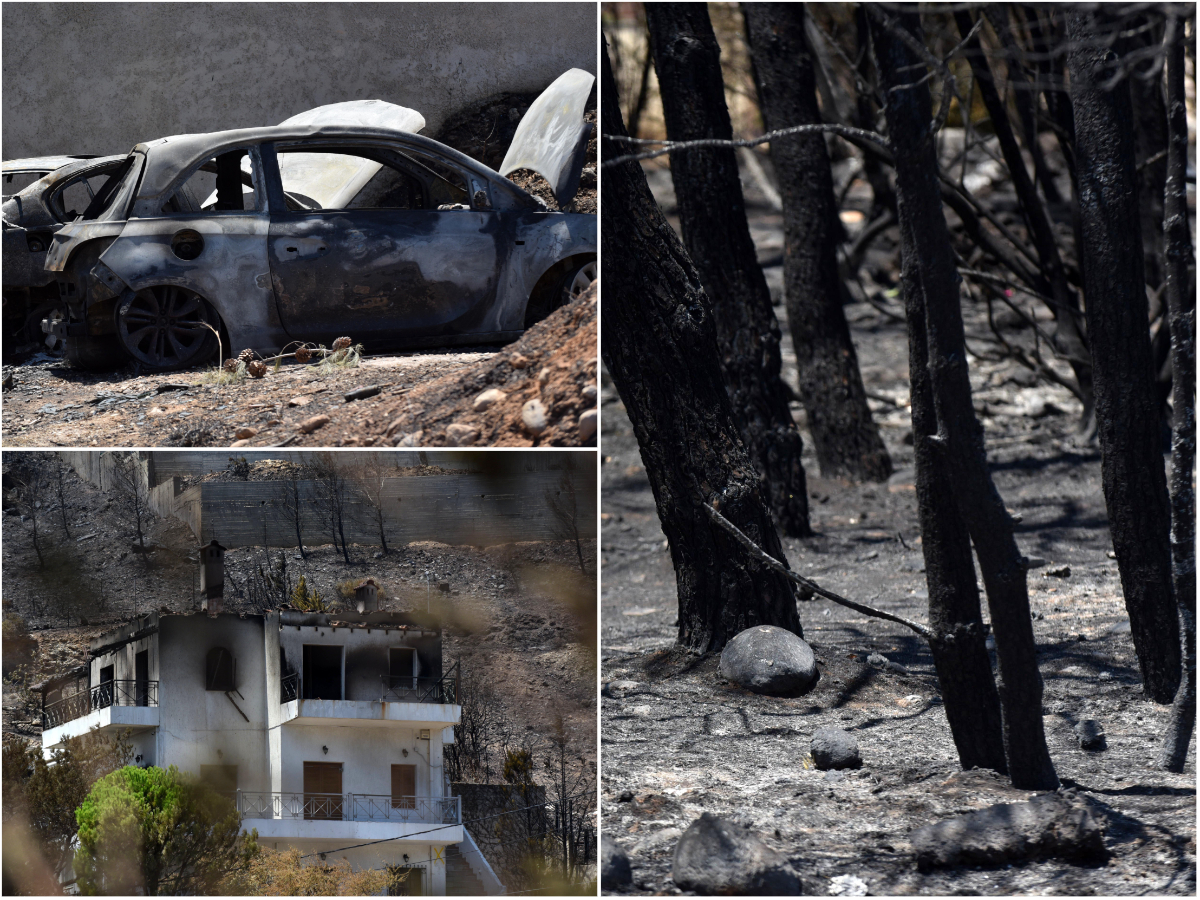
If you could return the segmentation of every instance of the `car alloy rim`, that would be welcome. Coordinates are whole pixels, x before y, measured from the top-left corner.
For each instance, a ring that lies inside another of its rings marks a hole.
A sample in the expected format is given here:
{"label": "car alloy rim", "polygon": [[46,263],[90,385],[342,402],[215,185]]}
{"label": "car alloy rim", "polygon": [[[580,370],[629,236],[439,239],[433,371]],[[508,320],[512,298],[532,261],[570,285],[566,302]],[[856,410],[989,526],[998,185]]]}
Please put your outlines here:
{"label": "car alloy rim", "polygon": [[578,270],[569,287],[568,292],[571,298],[578,297],[596,278],[596,266],[595,262],[589,262]]}
{"label": "car alloy rim", "polygon": [[171,286],[155,286],[139,291],[120,308],[118,319],[119,337],[126,350],[140,362],[156,367],[177,367],[196,361],[207,345],[212,333],[209,326],[205,300],[187,289]]}

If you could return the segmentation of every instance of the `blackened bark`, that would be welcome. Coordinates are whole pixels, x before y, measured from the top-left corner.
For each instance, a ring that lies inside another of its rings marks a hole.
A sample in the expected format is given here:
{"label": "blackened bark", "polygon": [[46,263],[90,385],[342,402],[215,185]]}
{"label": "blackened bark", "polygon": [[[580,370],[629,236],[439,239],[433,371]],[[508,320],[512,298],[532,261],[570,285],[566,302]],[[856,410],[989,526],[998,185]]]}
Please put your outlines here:
{"label": "blackened bark", "polygon": [[[1050,218],[1026,169],[1019,145],[1008,118],[1007,108],[995,84],[990,66],[976,36],[966,41],[965,52],[975,76],[977,87],[988,111],[1037,254],[1042,273],[1051,287],[1054,303],[1050,308],[1056,323],[1055,344],[1071,365],[1083,401],[1082,430],[1090,431],[1094,407],[1091,362],[1081,331],[1082,313],[1077,295],[1069,286]],[[974,25],[971,15],[960,9],[953,14],[959,30],[965,40]],[[1011,38],[1006,23],[1001,19],[996,31]],[[1019,102],[1026,103],[1027,91],[1017,93]],[[997,17],[1004,15],[994,7],[988,10]],[[1010,79],[1015,67],[1009,66]]]}
{"label": "blackened bark", "polygon": [[[804,135],[771,141],[770,152],[782,196],[785,241],[784,280],[790,332],[797,359],[801,397],[822,475],[882,482],[893,472],[891,462],[869,409],[856,355],[842,307],[840,281],[836,253],[842,230],[835,202],[829,158],[823,135]],[[814,62],[805,34],[803,3],[749,3],[742,5],[762,115],[767,130],[821,122],[815,91]]]}
{"label": "blackened bark", "polygon": [[[749,229],[734,150],[730,147],[675,151],[669,156],[684,242],[699,273],[712,312],[725,381],[740,434],[753,463],[765,480],[770,506],[783,533],[794,537],[810,536],[805,474],[801,461],[802,441],[788,407],[788,397],[781,379],[780,332]],[[655,67],[669,140],[732,139],[720,65],[720,51],[704,4],[650,3],[645,6]]]}
{"label": "blackened bark", "polygon": [[1164,206],[1165,288],[1172,338],[1173,394],[1172,462],[1170,483],[1172,578],[1183,634],[1183,669],[1158,764],[1169,771],[1182,773],[1195,723],[1196,689],[1195,601],[1196,597],[1195,546],[1195,495],[1191,478],[1195,462],[1195,289],[1189,274],[1193,256],[1189,224],[1185,181],[1188,146],[1184,78],[1183,20],[1175,20],[1179,38],[1167,47],[1168,158]]}
{"label": "blackened bark", "polygon": [[[602,277],[605,295],[601,353],[627,409],[653,491],[662,527],[669,541],[677,580],[680,648],[701,653],[719,649],[741,630],[756,624],[773,624],[801,635],[794,594],[788,580],[752,558],[703,511],[710,502],[773,557],[785,558],[756,474],[738,436],[727,391],[721,378],[714,323],[697,273],[680,241],[655,204],[638,163],[629,162],[605,169],[602,180]],[[607,53],[602,58],[601,135],[626,135]],[[605,159],[627,153],[628,146],[605,139],[602,146]]]}
{"label": "blackened bark", "polygon": [[909,340],[910,392],[918,509],[929,599],[929,625],[935,636],[930,643],[948,721],[963,770],[979,766],[1006,773],[1000,703],[986,646],[969,533],[953,499],[953,487],[946,464],[929,439],[937,435],[937,422],[928,370],[924,298],[912,240],[902,219],[902,284]]}
{"label": "blackened bark", "polygon": [[1079,253],[1083,266],[1088,331],[1092,353],[1098,432],[1102,454],[1102,479],[1112,538],[1146,695],[1160,704],[1172,701],[1181,679],[1178,615],[1172,597],[1170,567],[1170,512],[1161,446],[1159,405],[1154,388],[1140,230],[1130,224],[1140,222],[1134,156],[1134,123],[1126,79],[1106,90],[1119,58],[1102,46],[1093,13],[1072,8],[1067,17],[1071,93],[1075,118],[1076,156],[1083,243]]}
{"label": "blackened bark", "polygon": [[907,265],[915,265],[925,302],[928,374],[937,425],[936,436],[923,438],[933,452],[942,454],[959,513],[967,526],[983,576],[997,650],[1005,755],[1013,785],[1025,789],[1055,789],[1059,783],[1045,743],[1042,715],[1042,690],[1026,589],[1026,568],[1014,539],[1012,522],[988,472],[983,432],[972,405],[959,293],[960,279],[941,206],[929,91],[921,75],[925,67],[892,29],[906,28],[917,40],[922,40],[918,17],[909,13],[897,21],[886,11],[871,10],[877,70],[888,99],[885,112],[896,168],[899,209],[910,239]]}

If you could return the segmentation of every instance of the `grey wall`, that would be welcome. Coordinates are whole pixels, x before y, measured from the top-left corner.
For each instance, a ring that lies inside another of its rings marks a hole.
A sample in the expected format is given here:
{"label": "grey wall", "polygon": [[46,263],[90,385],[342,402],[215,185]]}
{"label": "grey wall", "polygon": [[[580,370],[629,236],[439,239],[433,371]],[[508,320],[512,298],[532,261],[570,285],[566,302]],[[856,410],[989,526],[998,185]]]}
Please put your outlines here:
{"label": "grey wall", "polygon": [[569,67],[597,73],[596,4],[586,3],[20,3],[3,5],[3,158],[84,153],[103,155],[127,152],[135,143],[168,135],[274,124],[307,108],[352,99],[380,99],[419,110],[427,119],[426,134],[433,135],[449,113],[500,91],[538,92]]}

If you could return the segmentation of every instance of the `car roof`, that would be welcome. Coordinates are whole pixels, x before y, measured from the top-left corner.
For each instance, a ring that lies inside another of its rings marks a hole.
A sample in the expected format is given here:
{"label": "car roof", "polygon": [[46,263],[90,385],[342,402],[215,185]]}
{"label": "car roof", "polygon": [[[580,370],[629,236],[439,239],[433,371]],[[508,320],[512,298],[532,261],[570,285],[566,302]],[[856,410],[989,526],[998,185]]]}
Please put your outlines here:
{"label": "car roof", "polygon": [[3,161],[0,165],[0,170],[4,173],[16,173],[40,171],[49,172],[54,171],[62,167],[79,161],[97,158],[89,155],[69,155],[67,156],[46,156]]}

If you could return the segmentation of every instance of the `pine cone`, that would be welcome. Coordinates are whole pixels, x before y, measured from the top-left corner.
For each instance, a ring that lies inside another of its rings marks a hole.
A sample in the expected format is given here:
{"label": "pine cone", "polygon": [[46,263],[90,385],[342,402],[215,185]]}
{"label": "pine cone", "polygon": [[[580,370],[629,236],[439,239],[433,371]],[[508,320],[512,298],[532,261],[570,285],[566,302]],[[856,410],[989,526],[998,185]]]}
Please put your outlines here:
{"label": "pine cone", "polygon": [[260,378],[264,377],[268,370],[266,363],[258,360],[252,360],[247,363],[247,371],[249,375],[255,378]]}
{"label": "pine cone", "polygon": [[332,346],[333,351],[337,352],[349,348],[352,343],[351,337],[343,336],[345,337],[340,337],[335,340]]}
{"label": "pine cone", "polygon": [[312,357],[312,350],[306,346],[301,345],[295,352],[296,360],[300,363],[307,363]]}
{"label": "pine cone", "polygon": [[237,371],[238,363],[238,358],[230,357],[223,362],[223,369],[228,372],[233,373]]}
{"label": "pine cone", "polygon": [[257,357],[254,351],[250,349],[244,349],[237,357],[239,360],[248,365]]}

